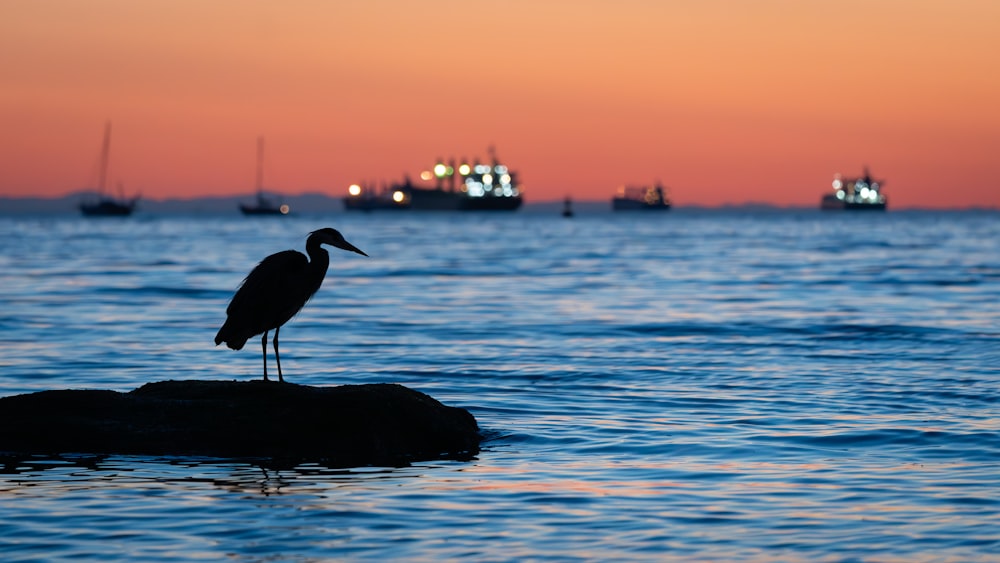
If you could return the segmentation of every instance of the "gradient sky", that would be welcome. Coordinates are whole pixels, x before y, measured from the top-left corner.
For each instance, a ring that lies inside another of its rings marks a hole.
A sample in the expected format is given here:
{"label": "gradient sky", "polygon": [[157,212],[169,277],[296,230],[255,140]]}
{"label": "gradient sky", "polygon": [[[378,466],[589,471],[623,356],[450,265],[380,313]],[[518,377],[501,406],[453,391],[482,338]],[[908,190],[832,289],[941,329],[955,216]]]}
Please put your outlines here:
{"label": "gradient sky", "polygon": [[266,137],[265,184],[285,193],[316,191],[342,196],[350,183],[362,180],[391,180],[429,168],[438,157],[485,157],[491,143],[505,162],[519,172],[529,201],[609,198],[620,183],[664,182],[677,205],[761,202],[816,206],[835,174],[858,175],[866,164],[884,183],[891,207],[1000,207],[1000,6],[996,0],[566,0],[483,1],[473,0],[0,0],[0,196],[62,195],[94,185],[104,121],[113,122],[111,180],[151,198],[252,193],[254,188],[256,137]]}

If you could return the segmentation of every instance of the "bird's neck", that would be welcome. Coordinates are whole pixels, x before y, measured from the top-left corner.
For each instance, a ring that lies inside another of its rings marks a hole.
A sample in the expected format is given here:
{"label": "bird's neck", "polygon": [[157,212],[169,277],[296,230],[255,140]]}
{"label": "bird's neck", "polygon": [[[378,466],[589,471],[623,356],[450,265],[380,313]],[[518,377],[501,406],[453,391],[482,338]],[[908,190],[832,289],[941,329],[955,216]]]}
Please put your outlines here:
{"label": "bird's neck", "polygon": [[309,239],[307,241],[306,250],[310,260],[310,268],[321,272],[324,276],[329,266],[329,253],[323,248],[319,242]]}

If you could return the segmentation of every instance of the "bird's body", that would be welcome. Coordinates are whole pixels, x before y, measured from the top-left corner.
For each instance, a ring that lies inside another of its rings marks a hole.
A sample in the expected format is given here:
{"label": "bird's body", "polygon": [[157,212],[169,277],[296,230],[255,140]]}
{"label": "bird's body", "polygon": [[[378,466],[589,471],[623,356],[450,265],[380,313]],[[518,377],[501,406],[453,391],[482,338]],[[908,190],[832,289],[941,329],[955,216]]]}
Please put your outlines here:
{"label": "bird's body", "polygon": [[249,338],[263,333],[262,344],[264,359],[264,379],[267,380],[266,357],[267,332],[275,330],[273,343],[278,369],[279,381],[283,381],[278,350],[278,335],[280,328],[297,313],[321,286],[329,264],[329,253],[320,245],[327,244],[368,256],[346,241],[340,233],[333,229],[326,228],[310,233],[305,247],[309,257],[297,251],[287,250],[269,256],[259,263],[244,280],[227,308],[227,319],[215,337],[216,345],[225,342],[229,348],[240,351]]}
{"label": "bird's body", "polygon": [[225,342],[231,349],[240,350],[248,339],[264,332],[278,328],[292,318],[320,287],[329,264],[329,254],[321,249],[311,262],[304,254],[293,250],[287,250],[269,256],[259,263],[245,279],[227,308],[227,318],[216,337],[216,345]]}

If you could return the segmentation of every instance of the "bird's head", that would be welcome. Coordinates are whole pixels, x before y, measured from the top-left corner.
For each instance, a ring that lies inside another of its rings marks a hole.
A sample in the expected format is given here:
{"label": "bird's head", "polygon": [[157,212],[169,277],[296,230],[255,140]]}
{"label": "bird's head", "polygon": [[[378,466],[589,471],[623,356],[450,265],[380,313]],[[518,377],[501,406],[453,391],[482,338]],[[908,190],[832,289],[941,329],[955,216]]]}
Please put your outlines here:
{"label": "bird's head", "polygon": [[310,233],[309,239],[315,239],[318,243],[333,246],[345,250],[354,252],[363,255],[367,257],[368,255],[344,239],[340,232],[332,228],[323,228]]}

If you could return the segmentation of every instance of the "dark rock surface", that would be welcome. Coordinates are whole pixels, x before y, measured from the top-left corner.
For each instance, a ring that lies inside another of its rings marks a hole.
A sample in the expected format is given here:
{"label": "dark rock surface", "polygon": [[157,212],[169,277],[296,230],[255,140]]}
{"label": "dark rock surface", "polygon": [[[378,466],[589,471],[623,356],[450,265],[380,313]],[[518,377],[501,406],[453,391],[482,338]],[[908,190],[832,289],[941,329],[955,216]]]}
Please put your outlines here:
{"label": "dark rock surface", "polygon": [[318,387],[259,381],[167,381],[147,384],[128,393],[99,390],[55,390],[0,398],[0,452],[31,454],[81,453],[258,458],[291,461],[314,461],[333,467],[372,465],[404,465],[411,461],[450,458],[467,459],[478,453],[480,436],[475,418],[464,409],[444,405],[422,393],[394,384],[377,384]]}

